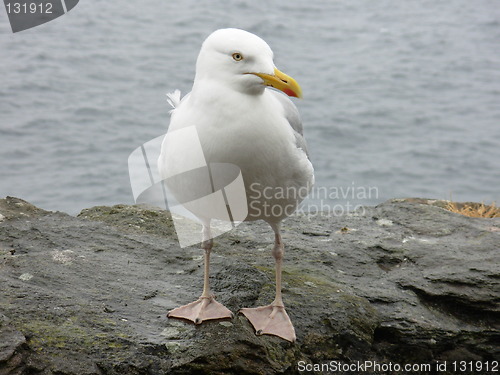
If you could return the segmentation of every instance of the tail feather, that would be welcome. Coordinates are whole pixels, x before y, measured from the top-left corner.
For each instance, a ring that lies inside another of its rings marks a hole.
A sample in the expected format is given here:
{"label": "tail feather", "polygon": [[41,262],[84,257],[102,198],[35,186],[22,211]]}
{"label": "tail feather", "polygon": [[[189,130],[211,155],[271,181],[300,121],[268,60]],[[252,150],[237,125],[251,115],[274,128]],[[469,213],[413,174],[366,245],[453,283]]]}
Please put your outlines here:
{"label": "tail feather", "polygon": [[181,91],[177,89],[174,91],[166,94],[167,96],[167,101],[169,104],[173,109],[169,111],[169,114],[172,114],[181,102]]}

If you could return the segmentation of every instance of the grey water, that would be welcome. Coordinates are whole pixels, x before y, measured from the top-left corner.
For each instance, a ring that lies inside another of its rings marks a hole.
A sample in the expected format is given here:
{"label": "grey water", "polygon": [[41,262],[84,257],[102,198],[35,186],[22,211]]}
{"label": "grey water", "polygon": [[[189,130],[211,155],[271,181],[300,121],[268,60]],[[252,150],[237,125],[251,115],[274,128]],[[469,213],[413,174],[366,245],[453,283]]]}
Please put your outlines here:
{"label": "grey water", "polygon": [[295,101],[302,115],[310,156],[315,168],[316,188],[308,202],[309,208],[332,209],[375,204],[394,197],[423,197],[464,201],[500,202],[500,8],[497,0],[402,1],[392,0],[333,0],[303,1],[223,0],[201,1],[146,0],[133,2],[113,0],[82,0],[71,12],[49,23],[15,34],[11,31],[5,10],[0,9],[0,198],[9,195],[19,197],[48,210],[59,210],[73,214],[89,206],[133,202],[126,159],[134,149],[166,132],[169,121],[166,93],[178,88],[184,93],[190,90],[195,70],[195,62],[202,40],[215,29],[226,27],[242,28],[261,36],[274,49],[276,66],[300,82],[305,99]]}

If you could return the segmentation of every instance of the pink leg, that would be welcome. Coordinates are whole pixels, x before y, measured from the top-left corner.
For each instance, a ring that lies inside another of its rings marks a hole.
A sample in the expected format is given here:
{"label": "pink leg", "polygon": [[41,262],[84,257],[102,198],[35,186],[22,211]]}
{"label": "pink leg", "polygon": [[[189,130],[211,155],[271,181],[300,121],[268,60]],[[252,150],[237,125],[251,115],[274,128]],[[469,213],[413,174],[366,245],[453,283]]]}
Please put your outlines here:
{"label": "pink leg", "polygon": [[204,250],[204,286],[202,294],[199,299],[186,305],[174,309],[168,312],[167,317],[172,318],[176,318],[189,320],[197,324],[201,324],[204,320],[231,318],[233,317],[232,312],[223,305],[216,301],[214,295],[210,293],[209,280],[210,253],[213,245],[213,241],[210,235],[210,225],[203,226],[203,238],[202,247]]}
{"label": "pink leg", "polygon": [[276,273],[276,293],[274,301],[270,305],[253,308],[244,308],[239,311],[246,316],[253,326],[257,335],[267,334],[277,336],[294,343],[296,337],[294,327],[286,311],[282,299],[281,288],[282,265],[284,253],[284,246],[281,238],[279,224],[272,225],[275,235],[275,244],[272,253],[275,259]]}

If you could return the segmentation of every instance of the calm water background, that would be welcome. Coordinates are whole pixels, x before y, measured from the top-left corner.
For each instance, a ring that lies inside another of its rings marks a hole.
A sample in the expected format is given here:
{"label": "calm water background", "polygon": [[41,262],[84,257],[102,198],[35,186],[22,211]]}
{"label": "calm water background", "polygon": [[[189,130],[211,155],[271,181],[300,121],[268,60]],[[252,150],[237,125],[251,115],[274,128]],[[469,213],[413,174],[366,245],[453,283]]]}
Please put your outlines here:
{"label": "calm water background", "polygon": [[50,23],[12,35],[5,10],[0,11],[0,197],[11,195],[25,199],[45,209],[60,210],[74,214],[91,205],[133,203],[126,160],[136,147],[166,132],[169,120],[165,93],[179,87],[184,93],[190,91],[199,47],[208,34],[220,27],[239,27],[258,34],[273,47],[277,66],[298,80],[303,89],[305,99],[296,102],[302,114],[318,187],[328,188],[311,197],[311,205],[322,203],[328,207],[378,203],[389,198],[413,196],[472,201],[500,201],[500,10],[497,0],[401,1],[394,0],[279,2],[257,0],[239,1],[154,1],[82,0],[70,13]]}

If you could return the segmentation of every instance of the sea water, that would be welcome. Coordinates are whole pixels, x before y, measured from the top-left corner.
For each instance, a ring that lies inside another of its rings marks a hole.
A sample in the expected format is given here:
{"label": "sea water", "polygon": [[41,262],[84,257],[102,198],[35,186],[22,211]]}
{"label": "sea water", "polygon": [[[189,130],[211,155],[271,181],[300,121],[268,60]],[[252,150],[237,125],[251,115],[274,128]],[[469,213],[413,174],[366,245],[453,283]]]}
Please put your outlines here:
{"label": "sea water", "polygon": [[294,101],[301,111],[310,157],[315,168],[316,186],[304,209],[342,210],[378,203],[390,198],[414,196],[465,201],[498,201],[500,197],[500,8],[495,0],[414,1],[302,1],[272,2],[260,0],[202,2],[193,0],[124,2],[116,0],[82,0],[71,12],[49,23],[15,34],[11,31],[5,10],[0,9],[0,196],[17,196],[48,210],[59,210],[74,214],[91,205],[133,204],[127,160],[134,149],[166,132],[169,122],[168,107],[165,94],[177,88],[186,93],[191,89],[197,55],[202,42],[213,30],[224,27],[239,27],[261,36],[274,49],[276,66],[300,82],[305,99]]}

